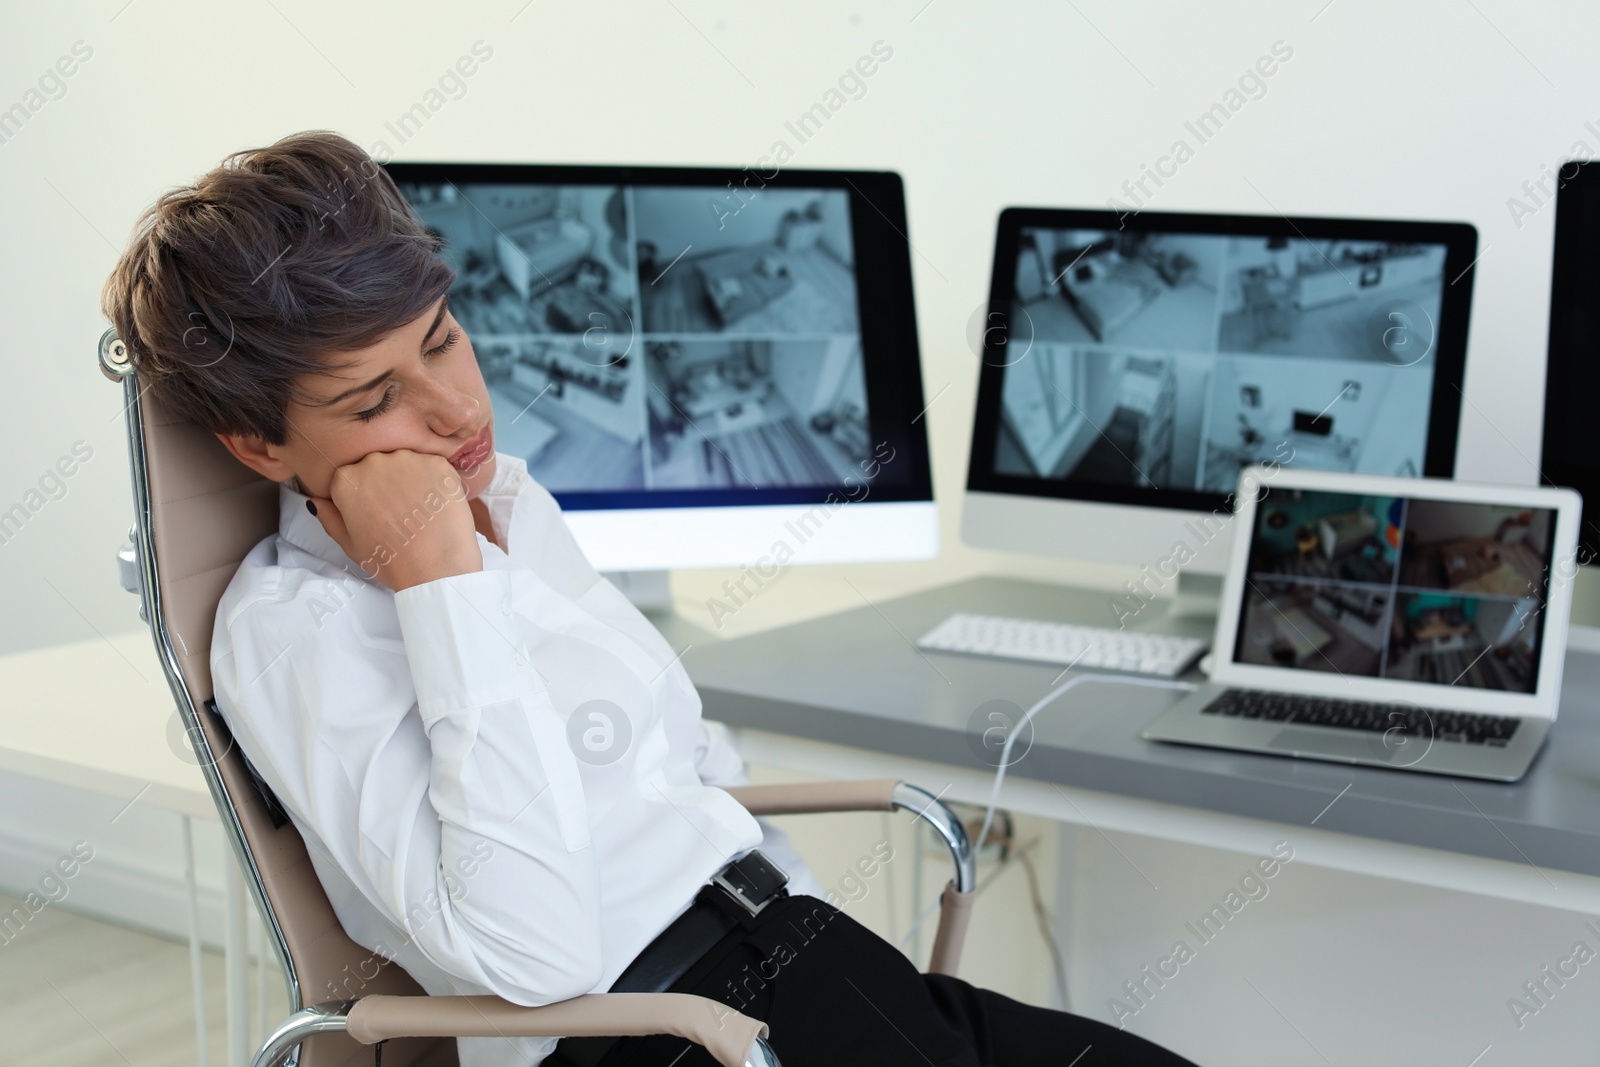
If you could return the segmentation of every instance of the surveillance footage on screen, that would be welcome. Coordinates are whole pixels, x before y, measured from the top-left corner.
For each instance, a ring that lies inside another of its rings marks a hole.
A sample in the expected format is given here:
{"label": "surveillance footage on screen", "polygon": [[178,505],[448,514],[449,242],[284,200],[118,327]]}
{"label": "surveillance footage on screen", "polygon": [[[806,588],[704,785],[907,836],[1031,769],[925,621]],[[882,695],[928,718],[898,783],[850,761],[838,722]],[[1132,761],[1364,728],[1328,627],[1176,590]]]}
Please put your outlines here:
{"label": "surveillance footage on screen", "polygon": [[524,458],[532,476],[553,492],[839,486],[872,458],[848,190],[767,188],[730,214],[726,187],[599,185],[494,185],[401,183],[401,190],[428,227],[444,239],[442,254],[458,274],[450,306],[471,339],[493,401],[497,450]]}
{"label": "surveillance footage on screen", "polygon": [[1235,658],[1238,662],[1399,680],[1532,693],[1537,680],[1543,607],[1549,591],[1554,513],[1549,510],[1486,504],[1268,488],[1257,507]]}
{"label": "surveillance footage on screen", "polygon": [[1013,292],[1014,319],[1031,337],[1026,353],[1005,368],[995,473],[1034,478],[1220,493],[1232,490],[1243,467],[1272,458],[1297,467],[1403,476],[1422,473],[1436,358],[1431,346],[1444,288],[1444,245],[1153,232],[1024,229],[1021,236]]}

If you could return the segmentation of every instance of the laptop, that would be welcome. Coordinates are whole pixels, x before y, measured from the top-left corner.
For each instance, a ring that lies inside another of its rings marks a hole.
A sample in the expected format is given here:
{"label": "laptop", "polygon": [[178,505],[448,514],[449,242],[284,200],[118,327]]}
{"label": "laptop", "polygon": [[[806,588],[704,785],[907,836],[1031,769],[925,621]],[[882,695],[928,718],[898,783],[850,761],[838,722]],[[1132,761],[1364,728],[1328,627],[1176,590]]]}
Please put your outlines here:
{"label": "laptop", "polygon": [[1571,489],[1477,485],[1448,480],[1388,477],[1257,466],[1242,470],[1235,506],[1235,533],[1219,611],[1209,680],[1141,732],[1145,739],[1514,782],[1526,773],[1557,714],[1576,562],[1581,497]]}

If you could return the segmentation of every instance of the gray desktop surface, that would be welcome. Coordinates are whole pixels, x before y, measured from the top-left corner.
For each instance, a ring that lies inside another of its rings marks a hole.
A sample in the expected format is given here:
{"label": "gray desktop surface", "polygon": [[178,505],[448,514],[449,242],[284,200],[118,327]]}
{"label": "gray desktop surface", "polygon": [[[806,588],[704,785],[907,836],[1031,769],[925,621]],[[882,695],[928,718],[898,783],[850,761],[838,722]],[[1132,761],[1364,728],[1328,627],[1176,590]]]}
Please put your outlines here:
{"label": "gray desktop surface", "polygon": [[[1037,714],[1032,745],[1006,772],[1014,776],[1240,815],[1414,845],[1600,876],[1600,656],[1568,653],[1560,715],[1526,778],[1511,784],[1143,741],[1138,732],[1183,694],[1155,689],[1082,684]],[[683,657],[708,717],[728,724],[993,772],[977,739],[991,710],[1009,711],[1012,721],[1051,689],[1059,669],[980,657],[917,651],[914,640],[957,610],[1105,626],[1115,625],[1107,593],[985,576],[732,640],[696,643]],[[1154,627],[1193,633],[1194,622]]]}

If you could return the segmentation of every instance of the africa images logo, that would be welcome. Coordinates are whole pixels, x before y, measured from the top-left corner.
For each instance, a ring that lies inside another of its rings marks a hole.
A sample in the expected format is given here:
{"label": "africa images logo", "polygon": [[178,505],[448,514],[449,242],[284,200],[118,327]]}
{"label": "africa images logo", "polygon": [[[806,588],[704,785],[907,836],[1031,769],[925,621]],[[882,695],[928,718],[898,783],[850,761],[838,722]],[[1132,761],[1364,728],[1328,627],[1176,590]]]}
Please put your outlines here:
{"label": "africa images logo", "polygon": [[568,718],[566,730],[569,746],[580,761],[596,766],[604,766],[616,762],[628,751],[632,737],[631,722],[626,712],[618,705],[605,699],[591,699],[579,705]]}

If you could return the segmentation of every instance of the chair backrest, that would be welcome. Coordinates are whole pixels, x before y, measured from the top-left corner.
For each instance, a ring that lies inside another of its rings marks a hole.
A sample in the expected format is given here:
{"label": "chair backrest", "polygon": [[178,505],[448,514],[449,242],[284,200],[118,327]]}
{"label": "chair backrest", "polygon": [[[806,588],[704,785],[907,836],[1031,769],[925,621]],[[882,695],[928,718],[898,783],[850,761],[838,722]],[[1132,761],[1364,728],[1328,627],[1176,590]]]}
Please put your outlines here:
{"label": "chair backrest", "polygon": [[[374,994],[425,995],[402,967],[352,941],[339,923],[294,823],[277,818],[221,717],[205,705],[214,698],[209,648],[218,602],[246,553],[279,527],[279,486],[242,465],[204,427],[169,416],[153,392],[140,393],[137,373],[124,378],[136,507],[147,517],[148,532],[135,531],[146,582],[154,572],[154,590],[147,589],[150,622],[163,668],[187,722],[227,833],[289,980],[291,1009]],[[382,1053],[386,1067],[458,1067],[454,1037],[388,1041]],[[372,1062],[374,1052],[341,1032],[311,1036],[301,1047],[299,1067],[339,1067]]]}

